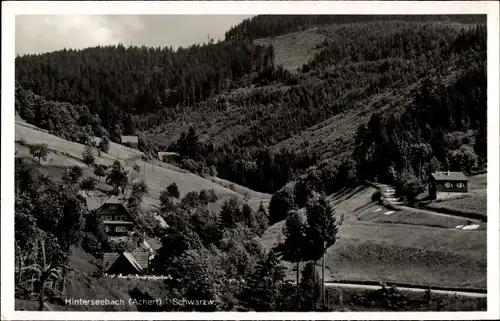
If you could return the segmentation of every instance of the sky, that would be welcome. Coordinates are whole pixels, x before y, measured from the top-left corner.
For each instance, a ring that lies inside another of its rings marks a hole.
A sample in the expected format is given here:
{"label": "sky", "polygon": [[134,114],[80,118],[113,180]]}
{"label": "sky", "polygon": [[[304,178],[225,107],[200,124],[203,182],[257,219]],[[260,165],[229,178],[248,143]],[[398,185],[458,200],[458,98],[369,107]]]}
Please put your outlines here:
{"label": "sky", "polygon": [[181,46],[185,47],[197,43],[207,42],[207,37],[224,40],[225,32],[231,27],[252,16],[230,15],[131,15],[127,16],[111,15],[74,16],[56,15],[16,16],[15,26],[16,48],[16,54],[41,53],[67,48],[77,49],[101,45],[108,45],[121,43],[125,45],[172,46],[174,49]]}

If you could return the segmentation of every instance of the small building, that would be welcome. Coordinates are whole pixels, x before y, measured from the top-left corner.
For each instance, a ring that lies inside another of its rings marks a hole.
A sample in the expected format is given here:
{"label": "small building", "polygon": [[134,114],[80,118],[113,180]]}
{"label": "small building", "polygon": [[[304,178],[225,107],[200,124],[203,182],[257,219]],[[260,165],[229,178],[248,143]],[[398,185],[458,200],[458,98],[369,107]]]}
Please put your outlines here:
{"label": "small building", "polygon": [[88,193],[86,193],[85,196],[84,196],[87,208],[89,211],[93,211],[96,210],[104,204],[108,199],[108,197],[99,197],[88,195]]}
{"label": "small building", "polygon": [[168,225],[162,216],[161,216],[157,213],[153,213],[153,216],[158,223],[158,224],[160,227],[160,228],[164,229],[168,228]]}
{"label": "small building", "polygon": [[140,245],[143,250],[148,252],[150,255],[150,260],[154,258],[154,257],[160,249],[161,249],[162,245],[161,241],[154,238],[146,238],[142,243],[141,245]]}
{"label": "small building", "polygon": [[[96,213],[102,217],[105,230],[107,234],[111,237],[128,237],[129,233],[133,231],[133,229],[137,224],[136,220],[123,204],[116,196],[112,196],[99,207],[96,209]],[[91,203],[87,199],[87,204]]]}
{"label": "small building", "polygon": [[150,259],[150,254],[149,252],[138,249],[132,252],[112,253],[105,253],[103,257],[103,271],[108,274],[119,275],[138,275],[145,274],[149,272]]}
{"label": "small building", "polygon": [[95,146],[99,146],[99,143],[100,145],[102,139],[99,137],[94,136],[93,139],[93,144],[94,142]]}
{"label": "small building", "polygon": [[178,153],[172,152],[158,152],[158,158],[162,161],[167,163],[170,162],[179,162],[181,159],[180,155]]}
{"label": "small building", "polygon": [[136,136],[121,136],[121,144],[129,147],[137,149],[139,145],[138,142],[138,137]]}
{"label": "small building", "polygon": [[431,174],[431,178],[430,182],[429,191],[431,198],[436,199],[440,199],[468,192],[468,179],[464,173],[460,172],[449,172],[438,171]]}

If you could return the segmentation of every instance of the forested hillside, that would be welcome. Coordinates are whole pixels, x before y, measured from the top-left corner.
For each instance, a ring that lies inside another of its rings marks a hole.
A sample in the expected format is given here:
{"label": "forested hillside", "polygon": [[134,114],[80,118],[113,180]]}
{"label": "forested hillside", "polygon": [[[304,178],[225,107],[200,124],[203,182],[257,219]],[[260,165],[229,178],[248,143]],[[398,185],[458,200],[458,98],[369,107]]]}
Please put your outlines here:
{"label": "forested hillside", "polygon": [[226,32],[226,40],[239,39],[255,39],[269,37],[273,37],[306,29],[320,26],[336,24],[366,23],[376,21],[403,21],[426,22],[439,21],[469,23],[486,23],[485,16],[477,15],[377,15],[308,15],[304,16],[292,15],[259,15],[251,18],[246,19],[241,23]]}
{"label": "forested hillside", "polygon": [[[100,117],[103,126],[112,137],[135,132],[135,125],[139,118],[134,116],[153,113],[165,107],[173,114],[181,113],[184,107],[217,94],[230,88],[236,80],[249,73],[257,72],[273,66],[273,47],[253,46],[248,40],[222,43],[211,43],[203,46],[195,45],[188,48],[181,48],[175,51],[167,47],[162,48],[111,46],[90,48],[81,50],[65,50],[39,55],[25,55],[16,59],[16,79],[20,87],[30,90],[46,99],[78,105],[85,105],[92,114]],[[18,109],[21,117],[32,122],[31,110]]]}
{"label": "forested hillside", "polygon": [[[485,18],[478,16],[410,16],[406,17],[346,16],[258,16],[228,30],[227,41],[180,49],[112,46],[19,57],[16,61],[16,78],[19,86],[16,108],[22,119],[72,140],[85,141],[89,135],[110,136],[113,141],[121,134],[139,134],[142,150],[152,155],[154,151],[176,150],[184,157],[183,166],[195,172],[213,174],[263,192],[275,192],[289,181],[299,178],[313,165],[338,164],[348,158],[356,162],[356,177],[388,179],[387,175],[367,168],[374,166],[384,168],[388,164],[375,160],[363,160],[357,155],[380,142],[364,142],[362,130],[355,141],[359,125],[366,125],[372,114],[377,113],[397,117],[414,109],[420,110],[417,121],[423,130],[427,125],[434,128],[441,118],[427,115],[438,109],[440,117],[448,117],[452,123],[440,126],[444,136],[450,132],[473,130],[468,134],[483,133],[478,141],[484,140],[485,98],[485,79],[486,35],[485,27],[468,24]],[[325,40],[311,49],[319,52],[295,74],[274,64],[275,50],[271,45],[257,46],[249,39],[274,36],[316,26]],[[384,140],[376,158],[385,158],[387,144],[393,146],[396,142]],[[447,93],[446,101],[435,102],[438,93]],[[427,131],[421,140],[427,140],[435,133]],[[441,162],[445,162],[442,150],[436,157]],[[460,90],[472,78],[473,86]],[[427,124],[423,117],[431,117],[433,123]],[[354,158],[350,157],[355,148],[358,152]],[[423,103],[432,107],[420,109]],[[461,108],[466,102],[468,110]],[[240,38],[243,29],[246,35]]]}
{"label": "forested hillside", "polygon": [[[486,267],[485,232],[454,229],[456,219],[437,225],[449,217],[429,214],[398,221],[371,222],[358,220],[358,214],[389,215],[394,211],[373,210],[377,194],[364,181],[375,181],[395,185],[397,193],[412,202],[423,190],[431,170],[460,170],[470,174],[486,167],[486,17],[470,16],[258,16],[228,30],[225,41],[177,49],[110,46],[23,56],[16,59],[16,111],[21,119],[64,139],[94,146],[72,147],[82,158],[58,152],[53,156],[78,159],[78,166],[52,166],[47,135],[26,140],[16,136],[19,149],[16,161],[16,298],[38,302],[42,310],[45,298],[162,298],[166,304],[133,307],[143,311],[316,311],[320,280],[313,264],[324,257],[334,277],[347,270],[359,281],[418,281],[419,286],[483,284]],[[413,300],[387,287],[344,300],[343,291],[333,301],[334,309],[356,309],[413,310],[443,310],[456,303],[459,310],[480,310],[458,297],[439,299],[429,291],[424,300]],[[162,282],[121,280],[103,275],[102,252],[121,252],[139,247],[146,237],[161,239],[161,246],[148,266],[148,273],[166,277]],[[119,195],[138,222],[128,242],[116,242],[108,237],[101,217],[88,210],[80,191],[92,191],[106,184],[100,193]],[[142,155],[102,159],[114,142],[126,135],[139,135],[139,149],[152,158],[159,151],[175,151],[181,155],[176,164],[197,174],[215,176],[202,179],[180,170],[166,175],[160,165],[171,165],[145,160]],[[224,188],[223,202],[212,187],[222,178],[273,195],[268,207],[263,202],[255,209],[249,195]],[[285,50],[290,60],[307,62],[292,70],[275,63]],[[174,299],[213,301],[209,306],[169,304]],[[87,273],[70,266],[73,258],[93,267]],[[291,284],[281,259],[296,266]],[[74,248],[93,256],[94,263],[71,254]],[[153,210],[145,201],[153,191],[159,206]],[[50,145],[69,143],[54,136]],[[157,225],[156,213],[165,220],[165,227]],[[91,142],[94,135],[103,138],[98,146]],[[271,231],[277,243],[267,245]],[[300,37],[311,37],[315,41],[301,41]],[[40,132],[30,127],[31,137]],[[47,176],[48,169],[60,174]],[[105,309],[128,309],[116,306]]]}

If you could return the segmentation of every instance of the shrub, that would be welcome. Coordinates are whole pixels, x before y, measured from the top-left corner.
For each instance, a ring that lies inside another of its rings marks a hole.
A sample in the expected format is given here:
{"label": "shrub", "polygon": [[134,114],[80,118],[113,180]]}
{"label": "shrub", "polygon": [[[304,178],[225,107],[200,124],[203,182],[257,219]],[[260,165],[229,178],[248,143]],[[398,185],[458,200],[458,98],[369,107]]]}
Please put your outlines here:
{"label": "shrub", "polygon": [[97,184],[97,180],[93,177],[90,177],[86,178],[81,182],[80,187],[81,189],[89,191],[95,189]]}
{"label": "shrub", "polygon": [[94,164],[95,160],[95,157],[93,153],[92,148],[89,144],[85,148],[84,152],[82,154],[83,160],[87,165],[91,165]]}
{"label": "shrub", "polygon": [[108,137],[107,136],[103,136],[97,148],[103,152],[107,153],[109,150],[110,145],[110,141]]}
{"label": "shrub", "polygon": [[94,174],[99,177],[103,177],[107,175],[106,171],[107,170],[106,166],[102,165],[96,165],[94,168]]}
{"label": "shrub", "polygon": [[467,173],[471,173],[473,169],[477,166],[478,161],[478,157],[475,153],[472,147],[466,145],[462,145],[459,149],[454,150],[449,153],[450,165],[452,170],[463,171]]}
{"label": "shrub", "polygon": [[171,196],[175,198],[179,198],[180,196],[180,192],[178,187],[176,183],[174,182],[167,187],[167,191]]}
{"label": "shrub", "polygon": [[293,186],[287,185],[280,190],[272,196],[269,206],[269,216],[270,224],[273,224],[282,220],[286,218],[289,211],[296,208],[294,190]]}

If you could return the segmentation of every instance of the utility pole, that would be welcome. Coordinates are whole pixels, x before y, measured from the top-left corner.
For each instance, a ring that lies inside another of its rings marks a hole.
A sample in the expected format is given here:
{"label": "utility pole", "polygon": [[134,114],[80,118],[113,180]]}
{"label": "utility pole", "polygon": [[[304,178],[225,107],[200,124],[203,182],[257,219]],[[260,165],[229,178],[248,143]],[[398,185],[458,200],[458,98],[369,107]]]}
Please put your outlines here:
{"label": "utility pole", "polygon": [[16,285],[18,285],[19,286],[21,282],[22,264],[22,255],[20,246],[15,241],[16,245],[16,249],[18,260],[18,270],[16,274],[17,280]]}
{"label": "utility pole", "polygon": [[313,261],[313,281],[312,298],[312,305],[315,309],[317,305],[316,290],[316,277],[317,269],[316,271],[317,261]]}
{"label": "utility pole", "polygon": [[326,242],[324,242],[324,248],[322,260],[322,282],[321,286],[322,302],[322,306],[324,309],[325,305],[325,262],[326,246]]}

